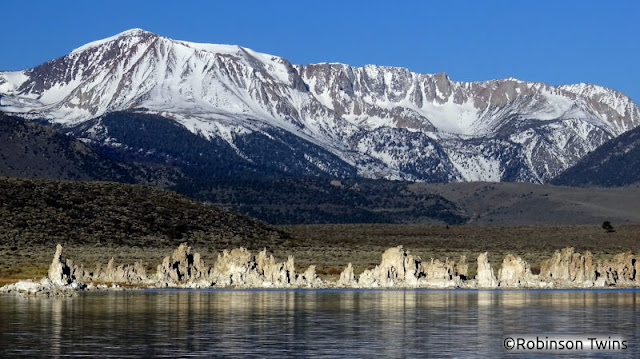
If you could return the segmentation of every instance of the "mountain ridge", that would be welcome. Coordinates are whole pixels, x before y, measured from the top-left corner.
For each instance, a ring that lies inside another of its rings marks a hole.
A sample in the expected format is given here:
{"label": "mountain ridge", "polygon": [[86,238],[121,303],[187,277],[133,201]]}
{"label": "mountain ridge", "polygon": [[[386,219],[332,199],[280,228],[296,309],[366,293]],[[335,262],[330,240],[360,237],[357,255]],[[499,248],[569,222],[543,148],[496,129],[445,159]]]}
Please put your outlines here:
{"label": "mountain ridge", "polygon": [[[75,126],[115,111],[134,110],[170,118],[200,137],[224,140],[240,158],[253,159],[238,146],[248,134],[269,139],[262,144],[267,151],[274,145],[288,145],[288,140],[270,139],[275,130],[282,131],[311,144],[302,156],[320,171],[331,167],[322,151],[328,152],[354,168],[358,176],[429,182],[508,181],[546,183],[600,145],[640,124],[640,108],[622,93],[590,84],[553,86],[510,79],[468,83],[451,81],[445,74],[417,74],[403,68],[368,65],[360,67],[338,64],[293,65],[283,58],[259,53],[239,46],[202,44],[173,40],[138,29],[132,30],[79,47],[67,55],[28,70],[0,74],[0,92],[6,93],[7,110],[31,118],[39,117],[68,126]],[[104,141],[93,136],[90,129],[81,136],[87,141]],[[286,167],[284,162],[274,166]]]}

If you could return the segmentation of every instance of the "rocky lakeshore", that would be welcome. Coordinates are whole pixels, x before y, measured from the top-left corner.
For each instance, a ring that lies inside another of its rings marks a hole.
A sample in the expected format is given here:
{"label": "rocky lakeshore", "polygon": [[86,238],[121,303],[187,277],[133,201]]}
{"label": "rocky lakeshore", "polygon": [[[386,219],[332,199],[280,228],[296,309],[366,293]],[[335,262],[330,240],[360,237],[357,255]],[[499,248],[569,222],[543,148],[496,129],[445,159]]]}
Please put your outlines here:
{"label": "rocky lakeshore", "polygon": [[80,291],[97,290],[121,290],[123,286],[134,288],[377,288],[476,288],[480,289],[505,288],[579,288],[640,287],[640,263],[637,256],[629,252],[617,254],[608,260],[595,260],[591,252],[577,253],[571,246],[558,251],[540,263],[540,274],[533,274],[529,263],[517,256],[510,254],[506,256],[497,270],[489,263],[487,253],[480,254],[477,259],[477,275],[469,277],[469,265],[463,255],[457,261],[432,259],[424,261],[401,246],[389,248],[382,255],[380,264],[357,275],[350,262],[344,269],[337,280],[323,280],[316,273],[314,264],[301,273],[296,272],[292,255],[285,262],[279,262],[264,250],[254,254],[243,247],[220,253],[213,266],[209,266],[184,242],[159,264],[155,273],[149,274],[142,263],[115,266],[113,257],[105,267],[98,265],[90,269],[62,257],[62,246],[58,245],[47,275],[39,281],[27,280],[0,287],[0,292],[50,296],[71,296]]}

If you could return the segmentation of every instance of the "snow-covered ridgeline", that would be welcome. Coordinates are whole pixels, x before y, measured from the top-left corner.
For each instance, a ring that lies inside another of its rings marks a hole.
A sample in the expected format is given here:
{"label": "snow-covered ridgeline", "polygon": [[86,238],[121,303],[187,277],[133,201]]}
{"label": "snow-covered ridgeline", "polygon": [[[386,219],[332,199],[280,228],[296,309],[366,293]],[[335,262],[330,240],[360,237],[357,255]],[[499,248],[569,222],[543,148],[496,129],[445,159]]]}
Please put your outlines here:
{"label": "snow-covered ridgeline", "polygon": [[25,71],[0,73],[0,91],[7,111],[33,117],[47,118],[67,126],[72,126],[113,111],[135,109],[173,118],[194,133],[210,138],[219,136],[233,146],[233,138],[271,128],[281,129],[323,148],[358,168],[358,173],[365,176],[431,181],[510,180],[541,182],[547,181],[607,140],[637,126],[640,122],[640,108],[620,92],[589,84],[554,86],[511,79],[480,82],[455,82],[444,74],[418,74],[402,68],[374,66],[354,67],[342,64],[293,65],[283,58],[253,51],[239,46],[203,44],[172,40],[137,28],[80,47],[63,57]]}

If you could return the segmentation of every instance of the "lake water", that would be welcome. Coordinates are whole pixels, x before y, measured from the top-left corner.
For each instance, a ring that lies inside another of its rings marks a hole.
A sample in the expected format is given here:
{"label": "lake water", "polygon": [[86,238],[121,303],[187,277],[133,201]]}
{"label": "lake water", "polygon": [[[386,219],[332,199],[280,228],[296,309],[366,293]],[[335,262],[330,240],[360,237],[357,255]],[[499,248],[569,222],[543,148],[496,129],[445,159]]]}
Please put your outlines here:
{"label": "lake water", "polygon": [[[503,339],[512,334],[534,334],[547,335],[574,334],[623,335],[628,341],[628,349],[617,353],[571,353],[571,357],[640,357],[640,290],[545,290],[497,291],[453,290],[447,291],[425,290],[394,291],[366,290],[221,291],[158,290],[122,292],[85,293],[73,298],[27,298],[10,295],[0,295],[0,357],[166,357],[404,357],[421,357],[456,358],[518,356],[503,349]],[[558,354],[527,353],[526,356],[554,357]]]}

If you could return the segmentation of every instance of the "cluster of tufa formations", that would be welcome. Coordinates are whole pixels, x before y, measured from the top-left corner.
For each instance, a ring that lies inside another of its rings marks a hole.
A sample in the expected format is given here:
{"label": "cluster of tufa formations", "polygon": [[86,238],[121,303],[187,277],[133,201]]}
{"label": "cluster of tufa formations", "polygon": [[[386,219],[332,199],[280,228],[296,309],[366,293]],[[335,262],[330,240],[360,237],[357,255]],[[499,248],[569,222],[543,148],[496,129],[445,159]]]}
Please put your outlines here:
{"label": "cluster of tufa formations", "polygon": [[468,278],[469,267],[463,255],[458,261],[438,260],[422,261],[420,257],[411,254],[400,246],[387,249],[383,254],[379,265],[356,276],[350,262],[335,281],[323,280],[317,276],[313,265],[300,274],[295,272],[293,255],[284,262],[278,262],[264,250],[255,255],[244,248],[222,251],[213,267],[206,266],[199,253],[192,253],[191,248],[184,242],[170,256],[166,256],[153,275],[148,274],[142,263],[116,266],[112,257],[105,268],[98,265],[93,269],[86,269],[62,257],[62,247],[58,245],[47,276],[39,281],[22,281],[0,288],[0,292],[11,292],[27,294],[58,295],[73,295],[80,290],[120,288],[125,285],[141,288],[382,288],[555,288],[640,287],[640,263],[633,253],[620,253],[609,260],[595,261],[590,251],[583,254],[576,252],[570,247],[555,252],[552,257],[543,261],[540,267],[540,274],[533,274],[530,265],[521,258],[510,254],[505,257],[497,274],[489,263],[487,253],[480,254],[477,259],[477,273],[475,278]]}

